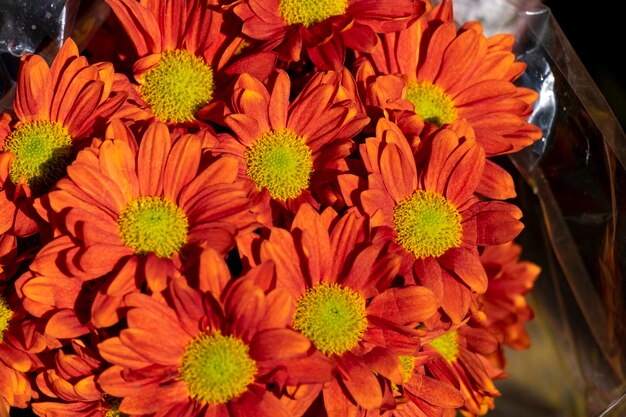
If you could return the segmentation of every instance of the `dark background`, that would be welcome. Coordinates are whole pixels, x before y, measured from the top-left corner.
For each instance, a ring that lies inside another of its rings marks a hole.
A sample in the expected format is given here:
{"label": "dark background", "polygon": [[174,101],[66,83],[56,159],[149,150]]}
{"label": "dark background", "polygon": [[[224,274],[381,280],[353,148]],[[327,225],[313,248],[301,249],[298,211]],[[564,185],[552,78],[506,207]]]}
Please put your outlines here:
{"label": "dark background", "polygon": [[545,0],[544,4],[549,7],[576,52],[605,97],[607,101],[618,118],[622,127],[626,126],[626,72],[622,63],[626,47],[626,35],[624,31],[626,24],[626,16],[618,11],[614,3],[604,2],[584,2],[580,0],[565,1],[561,0]]}

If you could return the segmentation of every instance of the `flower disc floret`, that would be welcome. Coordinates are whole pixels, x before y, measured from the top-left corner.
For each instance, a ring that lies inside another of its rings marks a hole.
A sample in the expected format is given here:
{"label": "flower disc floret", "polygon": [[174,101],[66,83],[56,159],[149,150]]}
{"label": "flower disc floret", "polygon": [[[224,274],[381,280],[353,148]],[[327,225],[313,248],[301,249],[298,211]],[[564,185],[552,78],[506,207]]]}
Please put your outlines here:
{"label": "flower disc floret", "polygon": [[449,362],[456,360],[459,352],[458,334],[456,330],[451,330],[439,337],[430,342],[429,345],[435,349]]}
{"label": "flower disc floret", "polygon": [[463,229],[461,224],[462,218],[455,206],[440,194],[430,191],[419,190],[398,203],[393,209],[393,221],[398,243],[409,252],[413,253],[416,258],[422,259],[430,256],[435,257],[442,256],[448,249],[460,246]]}
{"label": "flower disc floret", "polygon": [[214,80],[212,68],[202,59],[185,50],[171,50],[163,53],[157,66],[142,76],[141,96],[151,107],[155,115],[164,122],[172,122],[179,123],[193,121],[196,112],[210,102],[214,93]]}
{"label": "flower disc floret", "polygon": [[67,167],[72,160],[72,138],[66,128],[58,122],[48,121],[30,121],[20,125],[8,135],[5,141],[4,151],[10,152],[14,155],[9,172],[12,182],[17,183],[24,178],[31,189],[36,193],[44,191],[65,175]]}
{"label": "flower disc floret", "polygon": [[344,14],[348,6],[348,0],[327,0],[323,1],[313,0],[279,0],[279,10],[282,17],[289,25],[302,24],[307,28],[330,17]]}
{"label": "flower disc floret", "polygon": [[457,120],[458,116],[456,108],[452,99],[442,88],[429,82],[410,82],[407,87],[406,98],[415,106],[415,113],[419,115],[423,120],[431,123],[439,127],[445,124],[451,123]]}
{"label": "flower disc floret", "polygon": [[402,365],[403,380],[403,384],[407,383],[411,379],[415,366],[416,357],[411,356],[399,356],[400,361]]}
{"label": "flower disc floret", "polygon": [[9,323],[12,316],[12,312],[7,303],[1,295],[0,297],[0,344],[3,340],[4,334],[9,327]]}
{"label": "flower disc floret", "polygon": [[257,138],[250,148],[244,154],[247,170],[247,174],[255,183],[259,190],[267,188],[272,198],[282,201],[299,196],[304,190],[308,189],[310,177],[313,171],[312,151],[306,143],[304,138],[289,129],[282,129],[268,131]]}
{"label": "flower disc floret", "polygon": [[103,397],[104,407],[101,409],[104,413],[104,417],[128,417],[128,414],[123,413],[119,410],[119,406],[121,402],[121,399],[109,396],[107,393]]}
{"label": "flower disc floret", "polygon": [[320,352],[329,356],[333,354],[341,355],[355,347],[361,339],[368,326],[366,315],[366,301],[360,293],[349,288],[335,284],[322,283],[310,288],[298,299],[294,319],[293,328],[308,338]]}
{"label": "flower disc floret", "polygon": [[186,244],[188,231],[188,219],[184,212],[174,203],[162,197],[146,196],[141,196],[129,202],[120,215],[118,219],[119,235],[125,245],[131,248],[139,255],[145,255],[153,253],[162,258],[170,258]]}
{"label": "flower disc floret", "polygon": [[182,360],[182,364],[179,370],[180,377],[187,385],[191,397],[204,404],[223,404],[245,392],[249,384],[253,382],[257,369],[256,362],[249,356],[249,348],[241,339],[231,336],[225,336],[218,332],[202,333],[187,345]]}

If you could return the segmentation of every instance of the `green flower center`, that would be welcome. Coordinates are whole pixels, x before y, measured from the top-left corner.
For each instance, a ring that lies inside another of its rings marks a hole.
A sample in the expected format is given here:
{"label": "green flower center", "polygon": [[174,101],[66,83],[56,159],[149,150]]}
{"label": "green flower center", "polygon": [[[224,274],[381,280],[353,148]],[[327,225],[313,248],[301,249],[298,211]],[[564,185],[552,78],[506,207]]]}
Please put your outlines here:
{"label": "green flower center", "polygon": [[326,0],[322,1],[316,0],[279,0],[279,10],[282,17],[289,25],[302,24],[307,28],[330,17],[344,14],[348,6],[348,0]]}
{"label": "green flower center", "polygon": [[283,201],[297,197],[309,187],[309,180],[313,170],[312,151],[307,145],[304,138],[299,136],[293,131],[286,129],[268,131],[261,135],[244,154],[247,170],[247,174],[255,183],[259,190],[267,188],[272,198]]}
{"label": "green flower center", "polygon": [[202,59],[185,50],[171,50],[163,53],[158,65],[143,75],[141,90],[141,96],[151,107],[155,115],[163,121],[178,123],[192,121],[196,112],[207,104],[213,98],[214,88],[213,69]]}
{"label": "green flower center", "polygon": [[336,354],[340,355],[356,346],[361,339],[368,326],[366,315],[366,302],[363,296],[354,290],[334,284],[321,283],[310,288],[297,300],[297,304],[293,327],[309,339],[319,351],[326,355]]}
{"label": "green flower center", "polygon": [[188,220],[182,209],[172,202],[162,197],[142,196],[130,201],[122,212],[118,219],[119,235],[125,245],[131,248],[139,255],[145,255],[153,253],[162,258],[170,258],[186,244],[188,229]]}
{"label": "green flower center", "polygon": [[204,333],[192,340],[187,346],[182,361],[182,365],[179,370],[181,379],[186,383],[191,397],[204,404],[223,404],[245,392],[249,384],[253,382],[257,369],[256,363],[249,355],[249,350],[242,340],[232,336],[225,336],[218,332]]}
{"label": "green flower center", "polygon": [[442,256],[448,249],[460,246],[462,233],[461,216],[456,208],[443,196],[435,192],[419,190],[397,204],[393,211],[393,221],[398,243],[417,258],[423,259],[430,256],[435,257]]}
{"label": "green flower center", "polygon": [[3,150],[12,153],[14,157],[10,167],[9,175],[13,183],[17,184],[24,177],[28,185],[36,194],[43,192],[65,175],[67,166],[72,162],[72,139],[67,129],[59,123],[51,121],[32,121],[22,124],[7,136]]}
{"label": "green flower center", "polygon": [[457,332],[456,330],[452,330],[435,339],[428,344],[435,349],[449,362],[456,360],[459,352],[459,348]]}
{"label": "green flower center", "polygon": [[429,82],[410,82],[407,87],[406,98],[415,106],[415,113],[421,117],[424,121],[429,122],[439,127],[452,122],[456,120],[458,116],[454,103],[450,96],[440,87]]}
{"label": "green flower center", "polygon": [[2,296],[0,296],[0,344],[3,340],[4,334],[9,327],[9,323],[12,316],[12,312],[8,305]]}

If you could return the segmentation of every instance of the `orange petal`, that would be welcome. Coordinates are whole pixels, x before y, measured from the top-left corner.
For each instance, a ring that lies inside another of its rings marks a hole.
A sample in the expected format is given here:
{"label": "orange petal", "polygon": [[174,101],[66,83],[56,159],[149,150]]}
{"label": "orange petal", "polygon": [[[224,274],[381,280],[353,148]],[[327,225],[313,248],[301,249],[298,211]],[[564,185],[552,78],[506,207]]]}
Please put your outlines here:
{"label": "orange petal", "polygon": [[391,320],[402,325],[411,325],[420,323],[428,319],[437,312],[438,304],[432,291],[426,287],[418,286],[408,286],[401,288],[392,288],[387,290],[375,297],[373,299],[367,308],[368,315],[372,315]]}
{"label": "orange petal", "polygon": [[310,284],[315,285],[320,282],[330,266],[328,260],[328,254],[332,253],[330,250],[330,240],[327,229],[321,223],[319,213],[308,204],[303,204],[296,214],[291,229],[293,234],[297,230],[300,235],[299,248],[302,252],[302,256],[307,262],[307,269],[311,280]]}
{"label": "orange petal", "polygon": [[470,289],[479,293],[484,293],[487,288],[488,279],[484,268],[480,262],[478,255],[471,252],[463,248],[452,248],[438,258],[439,261],[442,266],[456,275],[464,282],[468,285]]}
{"label": "orange petal", "polygon": [[311,347],[310,341],[304,336],[299,333],[289,329],[284,328],[282,329],[268,329],[256,333],[250,342],[250,354],[253,359],[257,361],[274,360],[285,360],[303,357]]}
{"label": "orange petal", "polygon": [[160,122],[153,122],[148,127],[143,136],[137,157],[138,163],[137,172],[141,195],[153,196],[156,195],[161,195],[163,187],[163,177],[167,159],[171,148],[171,140],[169,132],[166,125]]}
{"label": "orange petal", "polygon": [[19,76],[16,85],[16,92],[14,106],[14,110],[17,117],[22,121],[26,121],[38,119],[47,119],[50,95],[48,88],[50,81],[49,69],[48,65],[44,59],[38,55],[32,54],[22,58],[20,64]]}
{"label": "orange petal", "polygon": [[324,387],[323,392],[323,397],[324,407],[328,417],[346,417],[348,416],[353,417],[358,415],[358,409],[356,405],[350,401],[335,378],[330,384]]}
{"label": "orange petal", "polygon": [[401,385],[403,380],[403,376],[402,365],[398,356],[387,349],[380,347],[375,347],[364,356],[364,358],[366,363],[373,371],[383,376],[396,384]]}
{"label": "orange petal", "polygon": [[177,201],[180,191],[190,182],[194,179],[197,173],[202,152],[200,138],[195,135],[184,135],[175,142],[168,156],[163,176],[163,185],[164,197],[173,201]]}
{"label": "orange petal", "polygon": [[101,146],[99,155],[100,169],[102,173],[112,179],[119,187],[127,201],[134,200],[139,194],[139,183],[137,177],[135,165],[135,156],[124,142],[120,141],[105,141]]}
{"label": "orange petal", "polygon": [[124,367],[132,369],[140,369],[149,366],[150,362],[146,361],[143,357],[127,347],[126,345],[122,343],[118,337],[112,337],[98,344],[98,351],[103,358],[110,363],[123,366]]}
{"label": "orange petal", "polygon": [[279,70],[277,74],[271,94],[268,111],[271,128],[275,130],[286,127],[289,102],[290,87],[291,85],[289,77],[286,72]]}
{"label": "orange petal", "polygon": [[49,320],[45,329],[45,333],[57,339],[72,339],[89,333],[89,329],[79,321],[73,309],[62,309],[55,313]]}
{"label": "orange petal", "polygon": [[357,404],[366,409],[373,409],[377,408],[381,405],[383,400],[381,387],[378,380],[372,371],[361,358],[349,352],[347,352],[337,358],[339,370],[342,376],[341,381]]}
{"label": "orange petal", "polygon": [[161,36],[159,26],[155,16],[143,5],[133,0],[106,0],[108,4],[119,20],[127,33],[135,48],[139,57],[143,57],[150,52],[161,52]]}
{"label": "orange petal", "polygon": [[151,414],[169,405],[174,404],[179,402],[183,403],[189,401],[189,395],[187,387],[183,381],[179,381],[166,385],[147,387],[138,395],[124,397],[119,407],[120,411],[127,414]]}
{"label": "orange petal", "polygon": [[503,200],[516,197],[515,185],[512,177],[509,172],[489,160],[486,160],[482,176],[479,183],[476,188],[475,192],[481,195],[492,199]]}

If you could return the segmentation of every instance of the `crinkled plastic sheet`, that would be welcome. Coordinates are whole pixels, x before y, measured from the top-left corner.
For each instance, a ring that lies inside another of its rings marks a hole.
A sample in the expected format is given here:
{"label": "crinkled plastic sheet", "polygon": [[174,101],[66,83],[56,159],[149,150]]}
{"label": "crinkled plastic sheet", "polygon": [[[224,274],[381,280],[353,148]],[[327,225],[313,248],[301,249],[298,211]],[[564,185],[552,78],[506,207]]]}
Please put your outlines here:
{"label": "crinkled plastic sheet", "polygon": [[94,32],[108,16],[109,11],[103,0],[65,0],[0,0],[0,112],[9,110],[19,59],[22,55],[37,52],[50,62],[53,58],[65,39],[70,35],[78,43],[79,47],[84,46]]}
{"label": "crinkled plastic sheet", "polygon": [[507,32],[516,35],[516,52],[529,67],[518,83],[541,93],[531,120],[544,131],[544,137],[533,146],[501,162],[519,175],[517,204],[523,209],[526,229],[520,237],[525,257],[539,264],[543,271],[530,298],[537,317],[530,325],[532,346],[527,352],[507,352],[510,377],[498,384],[503,394],[497,401],[493,416],[523,417],[581,416],[622,417],[626,415],[626,315],[624,279],[626,228],[626,136],[597,86],[579,59],[548,8],[534,2],[517,2],[498,0],[454,0],[455,16],[460,22],[472,19],[482,21],[488,34]]}

